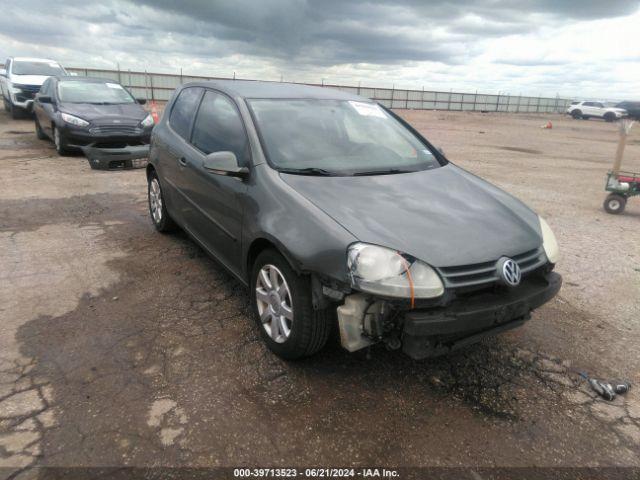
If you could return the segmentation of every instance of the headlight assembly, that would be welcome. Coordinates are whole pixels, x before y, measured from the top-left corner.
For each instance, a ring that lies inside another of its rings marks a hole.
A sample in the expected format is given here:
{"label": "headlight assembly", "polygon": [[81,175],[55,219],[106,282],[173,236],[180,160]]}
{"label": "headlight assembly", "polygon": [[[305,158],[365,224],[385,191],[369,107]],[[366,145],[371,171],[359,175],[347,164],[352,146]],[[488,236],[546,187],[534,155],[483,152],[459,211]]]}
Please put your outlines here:
{"label": "headlight assembly", "polygon": [[360,291],[389,297],[415,299],[433,298],[444,294],[444,287],[440,278],[432,267],[410,256],[388,248],[364,243],[355,243],[348,248],[347,263],[352,286]]}
{"label": "headlight assembly", "polygon": [[146,128],[147,127],[154,125],[154,120],[151,114],[148,114],[140,123],[142,127]]}
{"label": "headlight assembly", "polygon": [[559,246],[557,242],[556,238],[553,232],[545,220],[541,216],[539,218],[543,240],[543,246],[546,255],[550,263],[554,264],[558,262],[559,256]]}
{"label": "headlight assembly", "polygon": [[85,120],[75,116],[65,113],[61,113],[61,117],[63,121],[69,124],[80,127],[85,127],[89,125],[89,124],[90,123]]}

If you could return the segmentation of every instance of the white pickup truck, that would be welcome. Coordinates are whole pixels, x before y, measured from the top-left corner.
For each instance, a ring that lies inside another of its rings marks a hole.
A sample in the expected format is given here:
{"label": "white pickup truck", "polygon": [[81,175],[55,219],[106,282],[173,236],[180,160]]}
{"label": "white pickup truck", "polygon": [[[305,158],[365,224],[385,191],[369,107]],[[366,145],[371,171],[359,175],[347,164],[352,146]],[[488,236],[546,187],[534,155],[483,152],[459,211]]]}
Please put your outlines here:
{"label": "white pickup truck", "polygon": [[627,111],[623,109],[610,106],[606,106],[603,102],[589,101],[577,101],[571,103],[566,112],[568,114],[577,119],[581,118],[586,120],[592,117],[601,118],[608,122],[612,122],[624,117],[627,116]]}
{"label": "white pickup truck", "polygon": [[39,92],[41,86],[48,77],[56,75],[67,75],[65,70],[57,61],[46,59],[15,57],[11,57],[6,60],[4,69],[0,69],[0,84],[5,110],[9,112],[13,118],[18,118],[22,112],[31,112],[35,95]]}

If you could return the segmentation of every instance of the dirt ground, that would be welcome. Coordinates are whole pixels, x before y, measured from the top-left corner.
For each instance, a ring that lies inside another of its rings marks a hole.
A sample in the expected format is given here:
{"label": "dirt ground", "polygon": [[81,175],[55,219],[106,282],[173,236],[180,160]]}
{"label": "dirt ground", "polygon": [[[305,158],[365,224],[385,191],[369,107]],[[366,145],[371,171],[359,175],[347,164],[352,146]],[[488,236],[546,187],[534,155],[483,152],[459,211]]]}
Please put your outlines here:
{"label": "dirt ground", "polygon": [[[147,215],[145,170],[102,172],[91,170],[83,156],[58,157],[50,143],[35,139],[32,120],[13,121],[0,112],[0,478],[32,478],[38,466],[405,466],[505,467],[640,466],[640,198],[631,200],[624,215],[607,215],[603,210],[605,171],[610,167],[617,139],[616,126],[595,120],[581,121],[555,116],[406,111],[401,113],[453,161],[518,196],[545,217],[556,233],[563,253],[557,269],[564,277],[564,287],[556,299],[536,312],[526,326],[448,357],[418,362],[380,348],[349,355],[333,344],[314,358],[292,363],[283,362],[265,350],[249,315],[247,291],[183,234],[156,234]],[[595,397],[574,371],[580,369],[605,378],[627,378],[638,387],[609,403]],[[638,127],[629,138],[626,167],[640,171],[640,131]],[[554,123],[551,131],[539,128],[549,119]]]}

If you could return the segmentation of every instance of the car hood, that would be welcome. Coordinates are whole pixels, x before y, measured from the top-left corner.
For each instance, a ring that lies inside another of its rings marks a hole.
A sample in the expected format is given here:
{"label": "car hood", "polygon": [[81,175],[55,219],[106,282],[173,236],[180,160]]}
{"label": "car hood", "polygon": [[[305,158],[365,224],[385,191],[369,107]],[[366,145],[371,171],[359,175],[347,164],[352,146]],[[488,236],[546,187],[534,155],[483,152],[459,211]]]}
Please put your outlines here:
{"label": "car hood", "polygon": [[440,168],[404,174],[349,177],[327,177],[280,174],[284,181],[350,232],[360,241],[390,247],[411,255],[437,267],[466,265],[496,260],[502,256],[513,256],[539,247],[542,241],[538,216],[521,202],[500,189],[452,164]]}
{"label": "car hood", "polygon": [[43,82],[50,76],[34,75],[20,75],[12,74],[10,79],[13,84],[28,85],[37,86],[42,86]]}
{"label": "car hood", "polygon": [[140,104],[136,103],[127,104],[107,105],[82,104],[78,103],[60,103],[59,110],[95,123],[110,123],[114,121],[127,124],[137,123],[146,117],[148,113],[144,110]]}

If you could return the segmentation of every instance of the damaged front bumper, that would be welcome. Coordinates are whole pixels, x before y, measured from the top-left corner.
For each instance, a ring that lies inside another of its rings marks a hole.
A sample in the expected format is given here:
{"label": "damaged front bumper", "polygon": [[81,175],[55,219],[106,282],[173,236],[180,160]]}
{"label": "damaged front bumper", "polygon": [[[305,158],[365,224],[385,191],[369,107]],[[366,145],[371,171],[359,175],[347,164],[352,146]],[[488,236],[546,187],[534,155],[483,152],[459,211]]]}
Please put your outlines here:
{"label": "damaged front bumper", "polygon": [[125,146],[121,148],[113,147],[97,147],[93,145],[79,146],[88,160],[91,168],[107,170],[116,169],[144,167],[147,163],[150,145]]}
{"label": "damaged front bumper", "polygon": [[384,302],[358,294],[346,296],[344,305],[338,307],[338,320],[342,344],[348,351],[354,351],[380,341],[384,342],[391,348],[402,348],[403,352],[416,360],[445,354],[476,342],[487,336],[494,335],[519,326],[529,319],[532,311],[552,299],[559,292],[563,278],[555,272],[540,273],[526,277],[517,288],[498,288],[455,298],[445,305],[411,310],[395,308]]}

